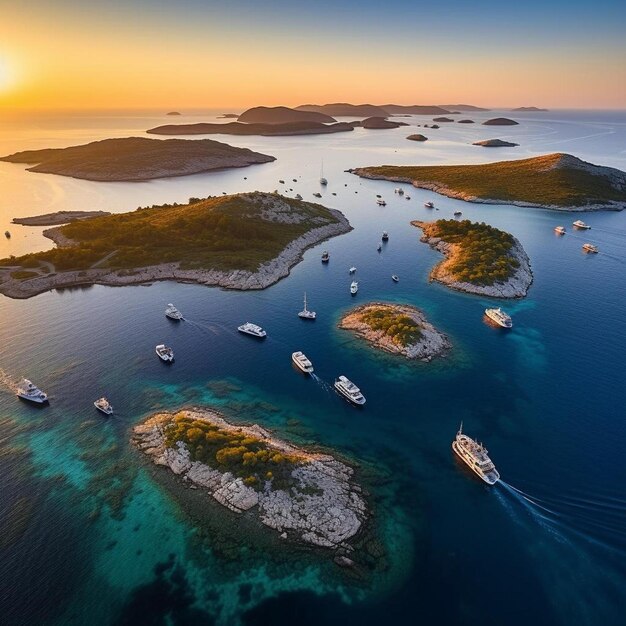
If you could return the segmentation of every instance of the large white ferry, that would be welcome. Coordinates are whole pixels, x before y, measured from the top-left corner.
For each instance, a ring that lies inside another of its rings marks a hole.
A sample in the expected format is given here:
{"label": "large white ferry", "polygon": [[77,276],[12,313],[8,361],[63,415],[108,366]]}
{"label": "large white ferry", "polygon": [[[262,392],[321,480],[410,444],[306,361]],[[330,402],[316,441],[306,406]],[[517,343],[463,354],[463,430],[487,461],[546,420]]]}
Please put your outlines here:
{"label": "large white ferry", "polygon": [[452,442],[452,449],[462,461],[464,461],[485,483],[493,485],[501,478],[493,463],[489,458],[487,449],[481,444],[475,441],[467,435],[462,433],[462,422],[453,444]]}
{"label": "large white ferry", "polygon": [[500,308],[486,309],[484,314],[490,319],[500,326],[504,328],[512,328],[513,325],[511,317]]}
{"label": "large white ferry", "polygon": [[348,400],[355,405],[365,405],[366,400],[358,387],[346,377],[341,375],[335,380],[334,385],[335,389]]}
{"label": "large white ferry", "polygon": [[18,397],[35,403],[42,404],[48,401],[48,396],[31,382],[30,380],[24,378],[18,383],[16,391]]}
{"label": "large white ferry", "polygon": [[265,330],[261,327],[255,324],[248,322],[238,327],[238,331],[247,334],[260,338],[264,338],[267,334]]}
{"label": "large white ferry", "polygon": [[313,373],[314,369],[312,362],[308,359],[304,353],[300,351],[292,353],[292,360],[295,365],[303,372],[309,374]]}

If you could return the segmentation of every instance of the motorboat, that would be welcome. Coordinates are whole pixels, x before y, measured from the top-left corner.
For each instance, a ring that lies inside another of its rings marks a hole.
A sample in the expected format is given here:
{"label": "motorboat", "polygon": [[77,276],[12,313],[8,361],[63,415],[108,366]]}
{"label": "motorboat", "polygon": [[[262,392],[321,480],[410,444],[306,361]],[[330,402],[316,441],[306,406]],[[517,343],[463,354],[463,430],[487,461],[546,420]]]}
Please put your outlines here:
{"label": "motorboat", "polygon": [[267,335],[266,331],[261,327],[255,324],[247,322],[238,327],[238,331],[242,333],[247,334],[259,338],[265,338]]}
{"label": "motorboat", "polygon": [[429,201],[430,202],[425,202],[424,205],[425,208],[434,208],[434,203]]}
{"label": "motorboat", "polygon": [[452,444],[452,449],[463,462],[487,484],[493,485],[500,480],[500,476],[493,463],[489,457],[487,449],[481,444],[462,432],[462,423]]}
{"label": "motorboat", "polygon": [[354,274],[356,272],[357,268],[353,266],[350,268],[349,269],[349,274]]}
{"label": "motorboat", "polygon": [[155,347],[156,354],[162,361],[167,362],[173,362],[174,358],[174,353],[172,349],[164,344],[160,344]]}
{"label": "motorboat", "polygon": [[378,205],[381,206],[386,206],[386,201],[383,199],[378,199],[377,202]]}
{"label": "motorboat", "polygon": [[452,214],[457,217],[458,217],[462,215],[462,212],[460,211],[456,211]]}
{"label": "motorboat", "polygon": [[582,247],[583,251],[590,253],[598,253],[598,248],[594,245],[590,243],[584,243]]}
{"label": "motorboat", "polygon": [[165,315],[170,319],[175,321],[179,321],[183,319],[182,313],[171,303],[169,303],[165,311]]}
{"label": "motorboat", "polygon": [[328,263],[329,261],[329,255],[328,251],[324,250],[321,256],[321,261],[324,263]]}
{"label": "motorboat", "polygon": [[383,231],[382,236],[382,241],[388,241],[389,237],[389,236],[387,231]]}
{"label": "motorboat", "polygon": [[391,276],[392,280],[397,283],[398,281],[399,283],[399,277],[395,274]]}
{"label": "motorboat", "polygon": [[382,250],[382,245],[380,244],[378,244],[377,249],[378,252],[380,253]]}
{"label": "motorboat", "polygon": [[48,396],[29,380],[24,378],[18,384],[16,390],[17,396],[23,399],[34,403],[41,404],[48,402]]}
{"label": "motorboat", "polygon": [[308,310],[307,307],[307,302],[306,293],[304,293],[304,306],[302,311],[298,312],[298,316],[303,319],[307,319],[314,320],[316,319],[316,312]]}
{"label": "motorboat", "polygon": [[307,374],[312,374],[314,370],[313,364],[306,356],[303,352],[297,351],[292,354],[292,360],[295,365],[303,372]]}
{"label": "motorboat", "polygon": [[354,295],[358,292],[358,283],[357,281],[353,281],[350,286],[350,292],[353,296]]}
{"label": "motorboat", "polygon": [[345,376],[341,375],[334,381],[334,388],[349,401],[354,404],[360,406],[365,405],[366,400],[359,388]]}
{"label": "motorboat", "polygon": [[96,408],[103,413],[110,416],[113,412],[113,407],[105,397],[101,397],[101,398],[97,400],[93,403]]}
{"label": "motorboat", "polygon": [[579,229],[589,229],[592,227],[588,225],[583,221],[581,220],[577,220],[573,222],[573,226],[574,226]]}
{"label": "motorboat", "polygon": [[564,226],[556,226],[554,229],[554,230],[557,234],[562,235],[566,234],[566,230]]}

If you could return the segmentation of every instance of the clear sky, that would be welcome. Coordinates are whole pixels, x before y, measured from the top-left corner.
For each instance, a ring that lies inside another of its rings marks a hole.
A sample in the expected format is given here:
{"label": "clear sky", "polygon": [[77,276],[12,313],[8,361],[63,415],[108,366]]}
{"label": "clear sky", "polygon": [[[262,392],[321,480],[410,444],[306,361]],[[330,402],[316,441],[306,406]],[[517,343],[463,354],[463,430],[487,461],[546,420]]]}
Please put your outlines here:
{"label": "clear sky", "polygon": [[533,105],[551,108],[626,108],[626,2],[563,0],[490,1],[354,0],[109,0],[0,0],[0,107],[5,109],[156,108],[243,108],[255,105],[291,105],[337,101],[418,104],[468,103],[493,107]]}

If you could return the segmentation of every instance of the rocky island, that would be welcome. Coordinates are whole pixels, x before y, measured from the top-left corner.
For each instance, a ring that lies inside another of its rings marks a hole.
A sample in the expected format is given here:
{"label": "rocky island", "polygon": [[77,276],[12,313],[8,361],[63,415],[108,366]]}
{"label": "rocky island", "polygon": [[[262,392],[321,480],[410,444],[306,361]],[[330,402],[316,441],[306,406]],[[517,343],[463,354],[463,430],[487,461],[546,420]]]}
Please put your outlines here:
{"label": "rocky island", "polygon": [[436,122],[442,123],[443,122],[447,123],[449,122],[453,122],[454,120],[450,118],[446,117],[436,117],[438,118],[433,118],[433,121]]}
{"label": "rocky island", "polygon": [[367,129],[393,129],[408,125],[407,123],[394,121],[389,120],[383,117],[371,117],[360,121],[349,123],[355,127],[361,127]]}
{"label": "rocky island", "polygon": [[233,289],[263,289],[288,275],[291,268],[300,261],[305,250],[327,239],[351,231],[350,223],[339,211],[319,205],[268,193],[253,192],[205,199],[191,198],[189,204],[155,206],[134,211],[77,221],[43,232],[57,244],[57,248],[20,257],[0,260],[0,293],[16,298],[27,298],[52,289],[79,285],[100,284],[118,286],[165,280],[196,283]]}
{"label": "rocky island", "polygon": [[243,123],[239,122],[217,123],[171,124],[160,126],[147,130],[147,134],[166,135],[197,135],[218,134],[241,135],[278,136],[324,134],[353,131],[354,127],[349,123],[343,122],[327,124],[313,121],[299,121],[297,122],[273,123]]}
{"label": "rocky island", "polygon": [[484,140],[475,142],[471,145],[486,147],[515,147],[519,145],[519,144],[498,139],[490,139],[488,140]]}
{"label": "rocky island", "polygon": [[433,222],[414,221],[410,224],[422,229],[423,233],[421,240],[446,256],[445,260],[434,267],[429,279],[437,281],[453,289],[469,293],[500,298],[520,298],[525,296],[533,280],[529,259],[520,242],[510,234],[483,223],[473,223],[468,220],[440,220]]}
{"label": "rocky island", "polygon": [[5,157],[0,157],[0,161],[32,165],[26,169],[32,172],[57,174],[85,180],[110,182],[141,181],[194,174],[219,169],[241,167],[274,161],[275,157],[207,139],[194,141],[179,139],[160,140],[138,137],[107,139],[73,147],[22,151]]}
{"label": "rocky island", "polygon": [[167,117],[168,116],[180,116],[181,114],[180,112],[176,111],[166,112]]}
{"label": "rocky island", "polygon": [[423,142],[428,140],[428,138],[422,134],[414,134],[407,136],[407,139],[413,141]]}
{"label": "rocky island", "polygon": [[536,106],[530,106],[528,107],[520,107],[513,109],[512,110],[512,111],[517,112],[547,112],[548,110],[549,109],[534,107]]}
{"label": "rocky island", "polygon": [[408,359],[419,359],[429,361],[435,357],[441,356],[450,349],[451,345],[446,336],[438,331],[433,325],[428,322],[423,312],[415,307],[389,303],[373,302],[355,308],[349,311],[340,319],[339,328],[350,330],[376,348],[392,354],[402,355]]}
{"label": "rocky island", "polygon": [[265,123],[272,124],[294,122],[308,122],[331,123],[337,122],[334,118],[321,112],[309,111],[294,109],[282,106],[274,107],[257,106],[245,111],[238,117],[238,122],[251,123]]}
{"label": "rocky island", "polygon": [[519,123],[515,121],[508,118],[494,118],[485,121],[482,125],[494,126],[517,125]]}
{"label": "rocky island", "polygon": [[110,215],[110,213],[105,211],[67,211],[63,210],[52,213],[34,216],[19,218],[13,218],[12,223],[29,226],[45,226],[60,225],[76,221],[81,220]]}
{"label": "rocky island", "polygon": [[[151,416],[133,429],[131,442],[157,465],[164,466],[181,478],[181,485],[199,489],[235,514],[246,512],[284,539],[332,550],[341,549],[343,555],[352,549],[350,542],[358,533],[369,512],[360,487],[354,482],[354,469],[330,455],[307,451],[277,438],[258,425],[244,426],[231,424],[212,409],[185,409],[174,414],[162,413]],[[344,556],[337,564],[348,565],[352,562]]]}
{"label": "rocky island", "polygon": [[626,173],[614,168],[594,165],[564,153],[555,153],[532,158],[473,165],[413,166],[383,166],[359,168],[350,171],[361,177],[413,184],[417,188],[429,189],[446,196],[471,202],[493,204],[510,204],[520,206],[572,211],[609,210],[621,210],[626,208]]}

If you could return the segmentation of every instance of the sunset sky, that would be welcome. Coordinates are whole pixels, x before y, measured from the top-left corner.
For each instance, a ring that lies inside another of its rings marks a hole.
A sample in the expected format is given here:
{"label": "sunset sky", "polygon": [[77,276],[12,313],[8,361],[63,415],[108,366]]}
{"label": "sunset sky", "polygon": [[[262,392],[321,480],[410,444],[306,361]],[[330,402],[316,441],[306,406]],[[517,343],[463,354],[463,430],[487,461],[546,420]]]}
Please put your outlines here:
{"label": "sunset sky", "polygon": [[243,108],[255,105],[291,105],[337,101],[417,104],[469,103],[488,106],[535,106],[573,108],[626,108],[626,3],[604,1],[507,2],[450,0],[446,2],[343,0],[276,1],[228,0],[110,0],[101,3],[71,0],[0,0],[0,107],[4,109],[175,108]]}

